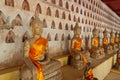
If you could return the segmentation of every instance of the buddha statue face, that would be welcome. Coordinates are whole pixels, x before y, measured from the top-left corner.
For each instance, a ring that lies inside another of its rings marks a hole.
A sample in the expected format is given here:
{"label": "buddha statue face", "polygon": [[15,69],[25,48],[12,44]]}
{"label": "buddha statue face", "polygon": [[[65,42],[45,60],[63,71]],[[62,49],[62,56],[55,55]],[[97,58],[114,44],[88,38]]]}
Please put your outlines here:
{"label": "buddha statue face", "polygon": [[31,21],[31,26],[32,32],[34,36],[36,35],[40,35],[41,36],[43,29],[42,31],[43,24],[41,20],[39,19],[39,15],[37,13],[35,16],[35,20],[34,18],[32,22]]}
{"label": "buddha statue face", "polygon": [[98,37],[99,33],[99,31],[95,28],[94,27],[92,34],[93,32],[93,37]]}
{"label": "buddha statue face", "polygon": [[32,31],[33,31],[33,35],[41,35],[42,33],[42,28],[39,26],[41,25],[35,24]]}
{"label": "buddha statue face", "polygon": [[74,33],[75,37],[79,37],[79,36],[81,33],[81,29],[78,25],[78,24],[77,22],[74,29]]}

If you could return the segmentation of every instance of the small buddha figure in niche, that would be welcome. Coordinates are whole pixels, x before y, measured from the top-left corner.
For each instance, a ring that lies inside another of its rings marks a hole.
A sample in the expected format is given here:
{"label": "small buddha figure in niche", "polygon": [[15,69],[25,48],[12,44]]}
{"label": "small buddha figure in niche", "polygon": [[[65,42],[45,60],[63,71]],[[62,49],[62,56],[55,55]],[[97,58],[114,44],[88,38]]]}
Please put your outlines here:
{"label": "small buddha figure in niche", "polygon": [[[46,39],[41,36],[42,32],[43,24],[39,18],[38,12],[37,14],[36,12],[34,20],[31,23],[30,27],[32,31],[33,35],[33,37],[32,38],[25,41],[24,48],[24,60],[26,64],[26,66],[21,69],[21,79],[24,80],[50,80],[48,79],[55,80],[61,80],[62,78],[61,72],[60,68],[61,66],[60,62],[49,58],[48,53],[48,43],[47,39]],[[30,78],[30,75],[26,74],[29,70],[30,71],[32,76]],[[24,74],[28,75],[27,78]],[[26,68],[27,67],[29,68]]]}
{"label": "small buddha figure in niche", "polygon": [[14,20],[12,22],[12,27],[14,28],[16,26],[22,26],[22,23],[20,15],[18,14]]}
{"label": "small buddha figure in niche", "polygon": [[82,39],[79,37],[81,32],[81,28],[79,26],[77,22],[74,28],[74,36],[71,41],[71,51],[72,63],[73,67],[77,68],[78,69],[84,68],[82,67],[85,66],[87,62],[87,60],[85,56],[84,55],[82,48]]}
{"label": "small buddha figure in niche", "polygon": [[0,11],[0,25],[6,24],[5,23],[3,19],[2,12],[2,11]]}
{"label": "small buddha figure in niche", "polygon": [[100,47],[99,43],[100,45],[99,39],[99,35],[98,37],[99,33],[98,29],[95,28],[97,27],[94,28],[92,34],[93,32],[92,44],[91,49],[90,53],[91,51],[91,57],[96,59],[100,59],[104,57],[105,56],[104,49]]}
{"label": "small buddha figure in niche", "polygon": [[15,42],[14,39],[14,33],[11,31],[9,31],[6,37],[6,43],[14,43]]}
{"label": "small buddha figure in niche", "polygon": [[103,41],[103,47],[106,54],[110,54],[114,51],[110,50],[109,40],[108,35],[108,31],[105,29],[103,33],[104,36]]}

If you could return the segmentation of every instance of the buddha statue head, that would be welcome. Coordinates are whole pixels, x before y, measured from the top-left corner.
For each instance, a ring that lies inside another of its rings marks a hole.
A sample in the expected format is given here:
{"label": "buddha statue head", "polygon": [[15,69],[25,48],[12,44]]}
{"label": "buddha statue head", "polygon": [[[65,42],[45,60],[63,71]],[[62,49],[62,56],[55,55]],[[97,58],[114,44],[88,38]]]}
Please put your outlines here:
{"label": "buddha statue head", "polygon": [[108,31],[105,29],[103,32],[104,37],[108,37]]}
{"label": "buddha statue head", "polygon": [[92,32],[93,33],[93,37],[98,37],[99,32],[97,28],[95,27]]}
{"label": "buddha statue head", "polygon": [[78,22],[76,22],[74,29],[74,35],[75,37],[79,37],[80,33],[81,33],[81,29],[78,24]]}
{"label": "buddha statue head", "polygon": [[110,34],[111,38],[114,38],[115,36],[114,32],[112,30]]}
{"label": "buddha statue head", "polygon": [[38,35],[40,35],[41,37],[43,24],[42,22],[39,18],[39,15],[36,11],[35,16],[30,25],[33,35],[33,36]]}

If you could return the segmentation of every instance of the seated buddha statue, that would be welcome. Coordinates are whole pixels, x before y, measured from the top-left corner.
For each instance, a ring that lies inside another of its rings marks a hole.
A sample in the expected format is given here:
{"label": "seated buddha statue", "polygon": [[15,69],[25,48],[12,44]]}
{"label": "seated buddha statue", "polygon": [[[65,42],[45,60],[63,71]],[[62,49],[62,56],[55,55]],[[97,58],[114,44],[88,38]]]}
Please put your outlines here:
{"label": "seated buddha statue", "polygon": [[113,31],[111,31],[110,36],[110,46],[113,51],[114,54],[116,52],[115,45],[116,47],[115,40],[115,35]]}
{"label": "seated buddha statue", "polygon": [[99,39],[98,35],[99,33],[98,29],[94,28],[93,31],[92,45],[91,48],[90,53],[91,51],[91,57],[94,58],[99,59],[104,57],[105,56],[104,51],[105,50],[101,47],[99,47]]}
{"label": "seated buddha statue", "polygon": [[62,78],[60,66],[61,68],[61,66],[60,62],[49,58],[48,53],[48,41],[44,38],[41,36],[42,32],[42,29],[43,25],[39,18],[39,16],[36,12],[35,17],[30,26],[31,30],[32,30],[33,36],[32,38],[25,41],[24,44],[25,42],[24,47],[24,60],[26,65],[21,69],[21,79],[24,80],[61,80]]}
{"label": "seated buddha statue", "polygon": [[86,66],[87,61],[82,49],[82,39],[79,37],[81,32],[81,28],[79,26],[77,22],[74,28],[74,36],[71,41],[71,49],[72,63],[73,67],[74,67],[78,69],[84,68],[83,67],[85,64]]}
{"label": "seated buddha statue", "polygon": [[106,54],[110,54],[114,51],[110,50],[110,47],[108,37],[108,33],[106,29],[105,29],[103,33],[104,37],[103,40],[103,47]]}
{"label": "seated buddha statue", "polygon": [[119,35],[117,31],[115,34],[115,47],[114,45],[115,48],[116,53],[119,49]]}

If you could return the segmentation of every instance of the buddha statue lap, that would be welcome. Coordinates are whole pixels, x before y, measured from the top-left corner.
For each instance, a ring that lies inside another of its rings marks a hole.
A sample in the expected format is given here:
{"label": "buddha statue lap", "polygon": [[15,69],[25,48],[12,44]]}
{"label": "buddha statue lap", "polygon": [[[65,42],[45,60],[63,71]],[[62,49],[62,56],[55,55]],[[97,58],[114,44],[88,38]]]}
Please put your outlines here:
{"label": "buddha statue lap", "polygon": [[92,45],[90,52],[91,52],[91,57],[96,59],[100,59],[104,57],[105,57],[104,49],[101,47],[99,47],[99,36],[98,38],[99,31],[95,28],[94,27],[93,32]]}
{"label": "buddha statue lap", "polygon": [[71,41],[71,51],[72,63],[73,67],[79,69],[83,68],[86,64],[87,62],[87,60],[82,50],[82,39],[79,37],[81,32],[81,28],[79,26],[77,22],[74,28],[74,36]]}
{"label": "buddha statue lap", "polygon": [[103,41],[103,45],[104,51],[106,54],[110,54],[113,53],[113,52],[110,45],[109,44],[108,35],[108,31],[105,29],[103,33],[104,36]]}
{"label": "buddha statue lap", "polygon": [[60,62],[49,58],[48,53],[48,44],[47,46],[48,41],[45,38],[41,37],[42,29],[43,24],[42,23],[38,17],[38,16],[37,12],[35,15],[35,19],[32,22],[30,26],[32,30],[33,34],[33,38],[29,39],[24,42],[25,43],[24,46],[24,58],[25,64],[21,69],[20,71],[21,75],[20,74],[21,80],[62,80],[62,73],[60,67],[61,69],[61,65]]}

